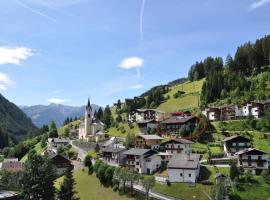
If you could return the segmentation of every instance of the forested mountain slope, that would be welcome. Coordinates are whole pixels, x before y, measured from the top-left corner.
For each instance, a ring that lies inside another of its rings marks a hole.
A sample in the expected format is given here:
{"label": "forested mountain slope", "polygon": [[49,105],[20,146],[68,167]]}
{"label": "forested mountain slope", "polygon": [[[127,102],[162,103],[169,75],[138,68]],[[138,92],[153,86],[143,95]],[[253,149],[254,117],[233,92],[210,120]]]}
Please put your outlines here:
{"label": "forested mountain slope", "polygon": [[37,134],[38,130],[36,126],[34,125],[29,117],[27,117],[25,113],[13,103],[9,102],[5,97],[0,94],[0,144],[0,148],[7,145],[8,141],[8,139],[13,139],[18,140],[24,138],[28,135],[33,135]]}

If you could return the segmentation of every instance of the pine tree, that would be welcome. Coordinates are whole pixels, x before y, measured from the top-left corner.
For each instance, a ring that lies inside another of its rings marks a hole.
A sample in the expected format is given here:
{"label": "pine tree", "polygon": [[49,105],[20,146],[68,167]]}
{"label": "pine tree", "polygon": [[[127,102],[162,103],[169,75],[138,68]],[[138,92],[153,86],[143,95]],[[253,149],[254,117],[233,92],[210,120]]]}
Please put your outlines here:
{"label": "pine tree", "polygon": [[74,188],[75,184],[75,181],[73,177],[72,166],[69,166],[65,174],[64,180],[63,181],[58,192],[57,193],[57,198],[60,200],[78,200],[81,198],[76,197],[76,193],[77,193]]}
{"label": "pine tree", "polygon": [[107,105],[104,111],[104,121],[106,128],[109,128],[111,126],[112,122],[113,118],[112,120],[112,116],[111,111],[109,105]]}
{"label": "pine tree", "polygon": [[26,200],[35,200],[39,199],[46,200],[53,200],[55,196],[54,181],[56,177],[55,170],[54,166],[51,163],[47,155],[43,156],[37,154],[35,150],[31,150],[28,155],[28,158],[24,165],[25,169],[23,174],[22,185],[22,198]]}
{"label": "pine tree", "polygon": [[53,121],[52,121],[49,128],[49,137],[52,138],[58,138],[58,133],[55,122]]}

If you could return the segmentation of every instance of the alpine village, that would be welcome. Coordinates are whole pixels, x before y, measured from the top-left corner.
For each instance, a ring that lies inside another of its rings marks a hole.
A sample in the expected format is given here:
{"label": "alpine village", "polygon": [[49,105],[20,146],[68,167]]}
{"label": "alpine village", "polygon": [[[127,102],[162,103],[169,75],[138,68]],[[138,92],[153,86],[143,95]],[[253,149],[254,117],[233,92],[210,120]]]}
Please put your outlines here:
{"label": "alpine village", "polygon": [[[9,200],[140,200],[148,199],[155,200],[270,200],[270,35],[266,35],[234,47],[234,53],[228,52],[227,58],[206,56],[201,60],[194,60],[186,76],[161,85],[157,85],[136,96],[120,98],[112,104],[103,107],[97,102],[93,102],[97,93],[84,94],[89,98],[81,99],[84,104],[76,114],[67,114],[64,119],[58,117],[65,105],[51,104],[51,108],[59,108],[55,113],[51,110],[44,114],[45,107],[36,108],[16,105],[0,94],[0,199]],[[46,115],[47,122],[36,120],[42,115]],[[47,18],[37,11],[31,10],[41,17]],[[24,3],[20,3],[21,7],[28,9]],[[97,86],[88,84],[89,89]],[[78,88],[72,95],[80,92]]]}

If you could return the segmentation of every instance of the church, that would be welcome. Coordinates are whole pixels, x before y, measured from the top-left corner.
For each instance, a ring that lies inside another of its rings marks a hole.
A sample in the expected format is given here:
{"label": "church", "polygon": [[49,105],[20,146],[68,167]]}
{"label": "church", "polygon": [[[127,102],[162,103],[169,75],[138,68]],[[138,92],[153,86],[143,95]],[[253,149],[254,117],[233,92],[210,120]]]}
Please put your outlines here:
{"label": "church", "polygon": [[96,142],[101,141],[105,139],[104,126],[104,124],[99,120],[94,118],[93,115],[92,109],[89,98],[85,110],[85,116],[84,121],[82,121],[79,127],[79,139],[89,142]]}

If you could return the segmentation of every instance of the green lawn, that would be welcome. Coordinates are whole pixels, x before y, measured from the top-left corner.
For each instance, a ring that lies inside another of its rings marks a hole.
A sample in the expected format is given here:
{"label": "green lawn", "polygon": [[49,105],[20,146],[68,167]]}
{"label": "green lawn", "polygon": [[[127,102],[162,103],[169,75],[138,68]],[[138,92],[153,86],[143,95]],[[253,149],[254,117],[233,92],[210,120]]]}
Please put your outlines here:
{"label": "green lawn", "polygon": [[[41,143],[40,142],[36,144],[34,150],[35,148],[35,151],[39,154],[41,154],[43,150],[42,146],[41,148]],[[27,158],[28,154],[27,154],[23,157],[22,157],[21,161],[24,162],[28,159]]]}
{"label": "green lawn", "polygon": [[[187,109],[196,108],[199,106],[199,101],[202,85],[204,81],[204,79],[201,80],[192,82],[187,82],[170,87],[171,90],[166,94],[164,95],[165,97],[170,96],[170,98],[165,102],[160,105],[159,105],[158,109],[159,109],[168,113],[171,112],[178,111],[183,109]],[[176,91],[184,91],[185,93],[182,97],[174,98],[174,94],[178,92]]]}
{"label": "green lawn", "polygon": [[[89,176],[87,170],[83,171],[79,170],[74,172],[74,176],[76,183],[76,184],[75,188],[78,193],[78,195],[80,198],[80,200],[90,200],[88,199],[95,200],[130,200],[135,198],[130,198],[124,195],[119,195],[118,192],[113,192],[112,188],[110,187],[105,187],[101,185],[99,181],[94,174],[90,175]],[[64,178],[60,178],[56,180],[55,186],[58,188],[63,179]]]}
{"label": "green lawn", "polygon": [[124,137],[125,137],[127,133],[134,133],[136,135],[140,132],[138,127],[137,124],[134,123],[133,126],[134,124],[134,128],[131,129],[128,125],[127,123],[120,123],[119,125],[119,129],[122,125],[123,126],[125,131],[123,134],[120,129],[118,131],[116,127],[113,127],[109,128],[107,134],[111,136]]}
{"label": "green lawn", "polygon": [[268,200],[270,197],[270,189],[269,185],[265,183],[260,183],[262,184],[255,184],[249,185],[251,184],[245,184],[241,185],[241,190],[237,190],[236,193],[238,195],[241,197],[241,200]]}
{"label": "green lawn", "polygon": [[209,194],[211,187],[211,186],[204,185],[200,184],[196,184],[195,186],[185,183],[173,183],[169,186],[167,186],[167,184],[156,183],[153,189],[153,191],[170,196],[177,197],[175,198],[179,198],[182,200],[208,200],[208,197],[204,193]]}
{"label": "green lawn", "polygon": [[74,121],[66,125],[59,128],[58,129],[58,133],[60,136],[64,134],[65,129],[68,128],[70,129],[76,127],[74,126],[79,126],[80,124],[80,120],[75,120],[77,121]]}

